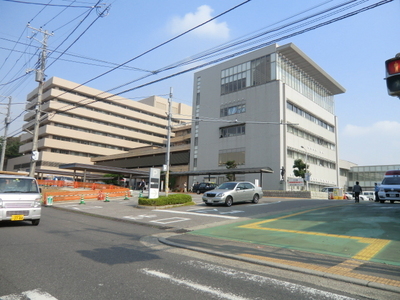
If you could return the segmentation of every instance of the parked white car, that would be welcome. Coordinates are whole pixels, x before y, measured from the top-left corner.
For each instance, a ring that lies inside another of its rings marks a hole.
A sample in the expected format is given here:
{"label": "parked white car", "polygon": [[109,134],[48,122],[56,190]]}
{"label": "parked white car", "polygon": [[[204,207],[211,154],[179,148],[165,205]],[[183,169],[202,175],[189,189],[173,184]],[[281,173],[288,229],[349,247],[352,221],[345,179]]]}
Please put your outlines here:
{"label": "parked white car", "polygon": [[261,187],[256,186],[250,182],[225,182],[213,190],[205,192],[202,198],[203,202],[207,205],[218,204],[224,204],[229,207],[234,203],[238,202],[251,201],[254,203],[258,203],[259,199],[263,197],[263,192]]}
{"label": "parked white car", "polygon": [[345,195],[346,199],[349,200],[354,200],[354,197],[352,193],[346,192]]}

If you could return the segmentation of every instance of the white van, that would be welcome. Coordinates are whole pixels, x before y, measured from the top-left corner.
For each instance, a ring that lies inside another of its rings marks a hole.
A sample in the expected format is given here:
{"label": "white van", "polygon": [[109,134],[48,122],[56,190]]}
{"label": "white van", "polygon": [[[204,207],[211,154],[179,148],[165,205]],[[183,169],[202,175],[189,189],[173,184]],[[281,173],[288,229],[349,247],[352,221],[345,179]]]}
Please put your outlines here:
{"label": "white van", "polygon": [[41,196],[39,187],[35,178],[16,175],[0,175],[0,221],[23,221],[27,220],[32,222],[32,225],[38,225],[41,217]]}

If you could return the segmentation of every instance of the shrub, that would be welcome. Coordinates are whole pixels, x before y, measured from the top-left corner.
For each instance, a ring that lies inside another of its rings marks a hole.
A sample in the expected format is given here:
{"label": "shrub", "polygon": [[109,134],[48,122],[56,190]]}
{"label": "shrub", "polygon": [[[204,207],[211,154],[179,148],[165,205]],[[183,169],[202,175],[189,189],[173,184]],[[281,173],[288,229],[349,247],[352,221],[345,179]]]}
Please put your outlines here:
{"label": "shrub", "polygon": [[192,202],[192,198],[190,195],[184,194],[170,194],[172,195],[165,196],[161,196],[158,198],[153,199],[143,198],[139,198],[138,204],[140,205],[153,206],[163,206],[167,205],[186,204],[191,204]]}

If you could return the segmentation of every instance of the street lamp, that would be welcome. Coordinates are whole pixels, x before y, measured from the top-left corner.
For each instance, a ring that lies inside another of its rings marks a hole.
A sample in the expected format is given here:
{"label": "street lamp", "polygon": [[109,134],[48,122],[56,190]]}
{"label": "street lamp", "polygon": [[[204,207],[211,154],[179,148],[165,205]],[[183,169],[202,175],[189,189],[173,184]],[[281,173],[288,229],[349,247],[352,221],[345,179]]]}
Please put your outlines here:
{"label": "street lamp", "polygon": [[304,146],[301,146],[301,148],[303,148],[306,153],[305,163],[306,167],[305,180],[306,178],[306,191],[308,191],[308,183],[309,179],[308,168],[307,161],[308,163],[308,152]]}

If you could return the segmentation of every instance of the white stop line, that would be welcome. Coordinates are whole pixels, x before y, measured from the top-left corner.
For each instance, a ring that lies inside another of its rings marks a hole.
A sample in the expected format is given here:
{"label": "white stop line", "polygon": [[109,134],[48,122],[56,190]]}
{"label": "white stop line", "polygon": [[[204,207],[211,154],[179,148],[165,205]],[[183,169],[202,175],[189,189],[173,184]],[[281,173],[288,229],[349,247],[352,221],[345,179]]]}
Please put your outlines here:
{"label": "white stop line", "polygon": [[0,296],[0,300],[56,300],[58,299],[54,297],[46,292],[40,290],[40,289],[37,289],[33,290],[27,291],[20,293],[22,294],[12,294],[4,296]]}

